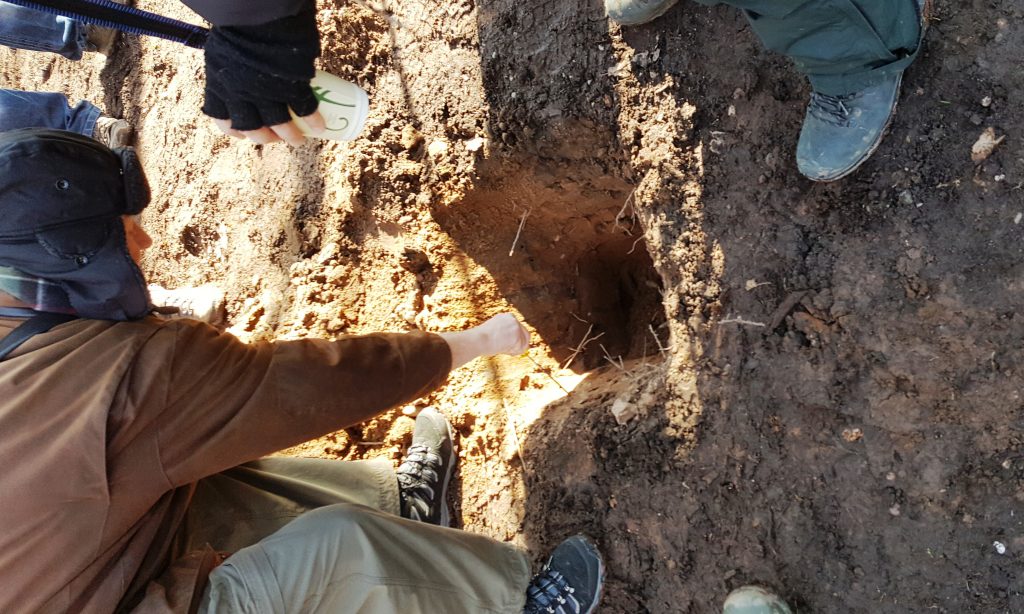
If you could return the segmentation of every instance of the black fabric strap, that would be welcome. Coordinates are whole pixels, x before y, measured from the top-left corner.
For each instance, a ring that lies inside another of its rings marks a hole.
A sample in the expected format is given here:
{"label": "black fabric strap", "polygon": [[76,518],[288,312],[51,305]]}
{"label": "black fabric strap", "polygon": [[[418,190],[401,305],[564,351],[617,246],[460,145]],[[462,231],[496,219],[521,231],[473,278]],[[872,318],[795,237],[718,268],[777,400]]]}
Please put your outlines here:
{"label": "black fabric strap", "polygon": [[74,320],[78,316],[46,312],[39,312],[20,325],[0,341],[0,361],[3,361],[12,352],[34,336],[48,331],[60,324]]}

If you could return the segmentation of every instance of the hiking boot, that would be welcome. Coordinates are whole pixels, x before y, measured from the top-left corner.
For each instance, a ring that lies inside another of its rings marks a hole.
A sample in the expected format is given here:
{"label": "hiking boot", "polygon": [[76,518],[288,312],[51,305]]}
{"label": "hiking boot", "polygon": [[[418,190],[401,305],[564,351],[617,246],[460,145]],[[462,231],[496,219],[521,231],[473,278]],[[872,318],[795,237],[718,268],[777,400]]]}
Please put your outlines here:
{"label": "hiking boot", "polygon": [[99,53],[102,55],[109,55],[113,49],[118,34],[118,30],[90,24],[85,24],[85,31],[86,38],[84,50],[91,52]]}
{"label": "hiking boot", "polygon": [[427,407],[417,416],[413,432],[412,444],[397,471],[402,516],[409,519],[447,527],[450,523],[447,492],[449,483],[456,461],[454,440],[450,424],[440,412]]}
{"label": "hiking boot", "polygon": [[789,606],[776,595],[762,588],[755,586],[744,586],[731,592],[723,605],[723,614],[791,614]]}
{"label": "hiking boot", "polygon": [[187,318],[200,320],[214,326],[222,325],[225,320],[224,305],[225,301],[223,292],[216,286],[211,284],[206,284],[196,287],[191,287],[169,290],[157,285],[149,285],[150,299],[157,313],[168,318]]}
{"label": "hiking boot", "polygon": [[[903,72],[888,76],[878,83],[855,93],[838,96],[812,93],[797,147],[797,164],[801,173],[813,181],[828,182],[835,181],[852,173],[872,155],[881,142],[894,116],[898,101]],[[917,0],[921,27],[920,45],[923,41],[931,0]]]}
{"label": "hiking boot", "polygon": [[609,19],[621,25],[637,25],[649,22],[661,16],[676,4],[677,0],[605,0],[605,10]]}
{"label": "hiking boot", "polygon": [[112,149],[121,147],[125,147],[130,143],[132,135],[132,131],[131,127],[125,120],[102,116],[97,118],[92,137]]}
{"label": "hiking boot", "polygon": [[[103,27],[93,24],[85,24],[85,51],[100,53],[102,55],[109,55],[112,51],[120,30]],[[124,5],[132,5],[131,0],[110,0],[114,3]]]}
{"label": "hiking boot", "polygon": [[562,542],[554,551],[544,569],[533,578],[527,589],[527,598],[523,614],[589,614],[594,612],[599,602],[604,580],[604,565],[596,546],[585,536],[573,536]]}
{"label": "hiking boot", "polygon": [[898,99],[902,74],[897,74],[861,91],[845,96],[834,96],[812,93],[797,148],[797,162],[800,172],[813,181],[828,182],[838,180],[852,173],[871,156],[880,144],[893,117]]}

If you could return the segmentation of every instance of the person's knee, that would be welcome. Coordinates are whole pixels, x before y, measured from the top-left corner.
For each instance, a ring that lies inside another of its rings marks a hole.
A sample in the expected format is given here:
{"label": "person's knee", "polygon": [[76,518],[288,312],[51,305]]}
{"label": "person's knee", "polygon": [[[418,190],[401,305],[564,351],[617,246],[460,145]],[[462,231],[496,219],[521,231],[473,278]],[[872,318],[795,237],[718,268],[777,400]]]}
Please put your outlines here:
{"label": "person's knee", "polygon": [[309,511],[292,521],[282,532],[288,532],[297,531],[318,536],[319,540],[327,542],[339,542],[347,538],[351,538],[364,534],[367,526],[373,520],[374,510],[361,505],[348,503],[339,503]]}

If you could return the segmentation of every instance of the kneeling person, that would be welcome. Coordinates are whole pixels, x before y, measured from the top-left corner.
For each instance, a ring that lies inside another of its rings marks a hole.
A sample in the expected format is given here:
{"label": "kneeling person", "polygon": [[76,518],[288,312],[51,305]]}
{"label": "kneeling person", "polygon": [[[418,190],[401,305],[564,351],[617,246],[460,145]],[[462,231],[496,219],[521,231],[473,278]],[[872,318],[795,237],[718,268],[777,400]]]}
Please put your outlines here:
{"label": "kneeling person", "polygon": [[0,479],[0,513],[5,525],[0,541],[0,611],[341,612],[591,612],[596,606],[604,570],[596,550],[585,538],[571,538],[557,548],[545,569],[531,580],[527,555],[505,543],[439,526],[447,520],[446,488],[455,457],[449,426],[440,414],[425,411],[417,420],[412,449],[397,472],[385,463],[260,457],[365,420],[441,386],[450,370],[480,356],[524,352],[529,335],[513,316],[504,313],[471,330],[453,333],[370,334],[328,341],[311,339],[247,345],[199,321],[153,318],[145,280],[136,262],[150,241],[135,218],[150,200],[148,188],[132,149],[111,149],[81,135],[51,130],[19,130],[0,135],[0,390],[0,457],[7,468]]}

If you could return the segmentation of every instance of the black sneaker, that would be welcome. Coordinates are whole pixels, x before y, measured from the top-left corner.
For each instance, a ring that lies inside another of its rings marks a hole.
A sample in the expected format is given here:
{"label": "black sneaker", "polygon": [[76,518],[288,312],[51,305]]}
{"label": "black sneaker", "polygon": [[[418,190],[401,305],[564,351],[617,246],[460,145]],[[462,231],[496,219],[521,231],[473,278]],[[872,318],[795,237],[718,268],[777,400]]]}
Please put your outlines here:
{"label": "black sneaker", "polygon": [[397,471],[401,506],[401,515],[406,518],[441,526],[449,526],[450,520],[447,502],[447,489],[456,460],[454,442],[450,425],[442,414],[430,408],[426,408],[417,416],[413,434],[412,444]]}
{"label": "black sneaker", "polygon": [[534,577],[527,589],[527,599],[523,614],[590,614],[594,612],[599,602],[604,580],[604,565],[596,547],[587,537],[575,536],[565,540],[556,548],[544,569]]}

